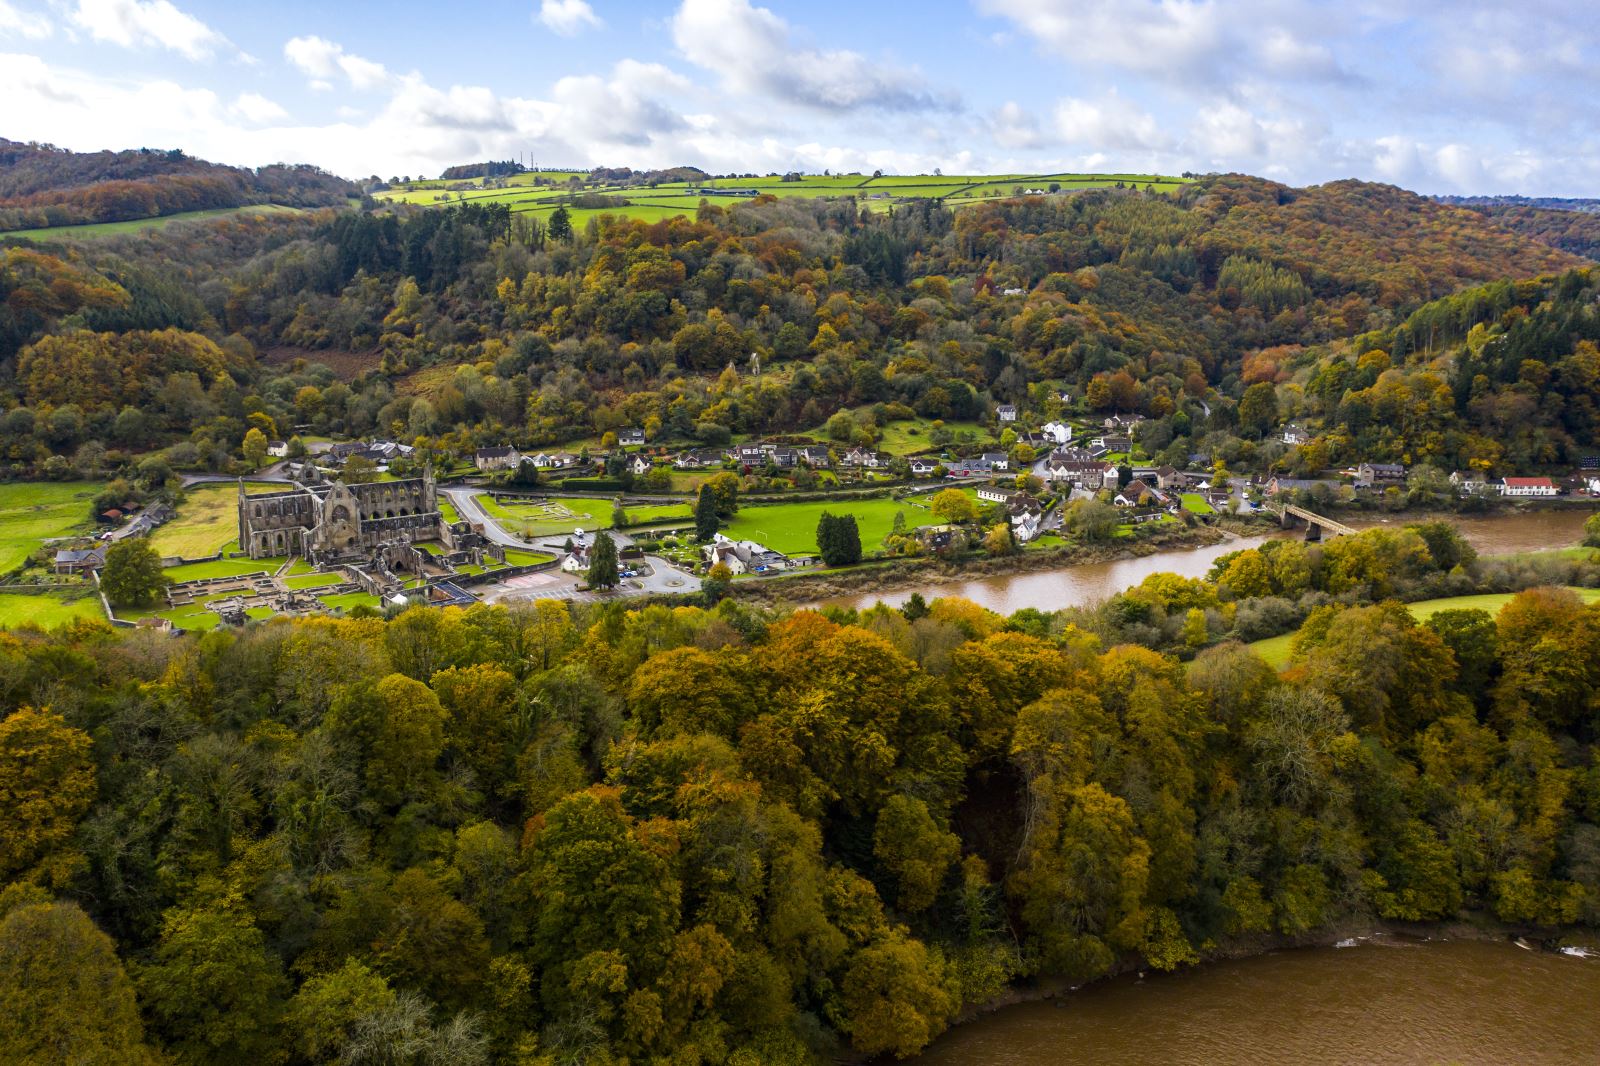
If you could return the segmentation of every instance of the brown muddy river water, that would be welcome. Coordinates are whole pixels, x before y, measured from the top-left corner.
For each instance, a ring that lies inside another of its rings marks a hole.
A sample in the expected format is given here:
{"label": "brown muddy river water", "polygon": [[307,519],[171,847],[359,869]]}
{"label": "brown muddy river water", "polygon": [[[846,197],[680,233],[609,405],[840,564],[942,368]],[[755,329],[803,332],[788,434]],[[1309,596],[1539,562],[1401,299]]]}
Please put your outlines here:
{"label": "brown muddy river water", "polygon": [[[1204,577],[1217,557],[1262,543],[1264,537],[1232,539],[1219,545],[1163,552],[1140,558],[1073,566],[1051,571],[991,576],[832,599],[825,603],[864,609],[881,600],[891,606],[901,606],[914,591],[928,598],[958,595],[1004,615],[1027,607],[1050,610],[1093,603],[1141,582],[1152,573],[1169,572],[1188,577]],[[1565,509],[1453,520],[1482,555],[1505,554],[1569,546],[1581,539],[1583,522],[1592,511],[1584,509]],[[1369,520],[1351,522],[1354,526],[1403,525],[1407,518],[1389,521]]]}
{"label": "brown muddy river water", "polygon": [[951,1030],[909,1063],[915,1066],[1052,1066],[1147,1064],[1166,1066],[1231,1066],[1235,1064],[1392,1064],[1398,1066],[1600,1063],[1600,960],[1524,950],[1508,942],[1442,941],[1419,942],[1381,938],[1351,947],[1292,950],[1244,960],[1210,963],[1184,973],[1136,977],[1128,975],[1094,985],[1058,1001],[1013,1006]]}

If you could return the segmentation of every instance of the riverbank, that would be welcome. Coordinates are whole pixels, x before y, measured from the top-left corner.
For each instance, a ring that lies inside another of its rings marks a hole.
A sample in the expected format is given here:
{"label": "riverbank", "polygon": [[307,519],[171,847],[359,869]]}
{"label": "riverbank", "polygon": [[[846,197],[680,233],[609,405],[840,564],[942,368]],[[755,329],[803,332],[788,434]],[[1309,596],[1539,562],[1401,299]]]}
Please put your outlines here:
{"label": "riverbank", "polygon": [[1003,575],[1033,573],[1140,558],[1164,552],[1204,547],[1221,543],[1233,534],[1208,526],[1183,527],[1174,526],[1139,535],[1137,539],[1018,553],[1014,555],[953,561],[927,557],[896,560],[849,569],[735,581],[729,595],[765,605],[812,602],[840,597],[889,593],[926,585],[955,584],[963,581]]}
{"label": "riverbank", "polygon": [[[1454,920],[1438,922],[1397,922],[1378,919],[1348,920],[1305,935],[1259,934],[1236,938],[1203,954],[1200,962],[1173,972],[1174,976],[1186,974],[1201,976],[1226,964],[1287,952],[1312,949],[1346,948],[1372,942],[1470,942],[1508,944],[1553,954],[1563,947],[1578,946],[1594,950],[1598,940],[1593,930],[1576,928],[1556,930],[1505,923],[1487,914],[1469,914]],[[1094,993],[1131,974],[1156,976],[1137,960],[1126,960],[1094,980],[1075,983],[1061,978],[1020,983],[991,1000],[965,1007],[931,1048],[959,1029],[1011,1008],[1044,1003],[1070,1007],[1072,997]],[[857,1063],[887,1064],[888,1059],[851,1059]]]}

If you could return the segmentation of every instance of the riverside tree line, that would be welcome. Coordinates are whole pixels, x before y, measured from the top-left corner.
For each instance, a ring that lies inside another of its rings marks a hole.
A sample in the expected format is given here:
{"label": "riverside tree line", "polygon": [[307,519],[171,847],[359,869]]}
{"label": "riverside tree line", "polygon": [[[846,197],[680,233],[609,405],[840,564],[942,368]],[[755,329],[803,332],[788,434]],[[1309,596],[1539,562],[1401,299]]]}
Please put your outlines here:
{"label": "riverside tree line", "polygon": [[[537,604],[265,623],[176,639],[90,624],[0,635],[0,1024],[5,1062],[808,1064],[842,1053],[912,1055],[970,1005],[1028,977],[1092,978],[1124,965],[1179,968],[1221,948],[1312,936],[1337,923],[1485,916],[1548,927],[1600,923],[1600,610],[1555,587],[1527,588],[1498,613],[1444,610],[1420,624],[1392,599],[1451,581],[1535,581],[1541,574],[1486,569],[1436,529],[1373,532],[1318,548],[1242,553],[1221,564],[1217,583],[1157,577],[1096,611],[997,615],[956,599],[856,612],[768,612],[725,601],[713,607]],[[1222,634],[1194,640],[1193,618],[1236,618],[1275,597],[1307,611],[1290,668],[1281,674]],[[1556,580],[1594,580],[1578,563]]]}

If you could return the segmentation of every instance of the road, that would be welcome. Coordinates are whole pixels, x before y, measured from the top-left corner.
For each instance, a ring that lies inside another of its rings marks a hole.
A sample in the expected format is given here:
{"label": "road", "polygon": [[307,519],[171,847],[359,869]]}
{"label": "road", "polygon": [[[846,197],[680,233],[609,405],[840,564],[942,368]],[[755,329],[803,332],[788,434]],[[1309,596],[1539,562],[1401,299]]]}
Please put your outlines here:
{"label": "road", "polygon": [[[481,586],[483,599],[489,602],[507,602],[545,598],[559,598],[585,602],[600,601],[625,596],[697,593],[701,586],[700,578],[677,567],[660,556],[645,556],[646,567],[634,578],[625,578],[621,587],[608,593],[578,591],[578,577],[557,570],[525,575],[495,585]],[[566,538],[564,534],[525,541],[507,532],[484,511],[477,501],[482,489],[452,486],[439,489],[453,504],[461,518],[482,528],[487,539],[503,547],[546,550],[560,557]],[[619,548],[633,546],[634,539],[621,531],[609,531]]]}

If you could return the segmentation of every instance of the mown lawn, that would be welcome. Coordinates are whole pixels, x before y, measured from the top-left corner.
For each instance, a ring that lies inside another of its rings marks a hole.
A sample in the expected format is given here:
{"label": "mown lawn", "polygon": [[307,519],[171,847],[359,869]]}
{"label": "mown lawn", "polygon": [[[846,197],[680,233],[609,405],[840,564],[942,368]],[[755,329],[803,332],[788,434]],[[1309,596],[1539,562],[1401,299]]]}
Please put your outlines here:
{"label": "mown lawn", "polygon": [[[237,483],[215,483],[195,486],[189,490],[175,517],[156,529],[149,539],[162,557],[198,558],[213,555],[238,536]],[[247,483],[246,492],[282,491],[288,486],[267,483]]]}
{"label": "mown lawn", "polygon": [[884,538],[892,531],[895,514],[903,514],[906,530],[936,522],[927,507],[928,496],[912,500],[874,499],[750,505],[741,507],[723,533],[734,540],[753,540],[784,554],[808,554],[817,552],[816,528],[823,511],[837,515],[852,514],[856,516],[864,557],[880,550]]}
{"label": "mown lawn", "polygon": [[8,572],[23,564],[34,551],[40,548],[42,539],[94,532],[95,527],[89,513],[91,503],[102,487],[98,482],[41,483],[19,482],[0,484],[0,572]]}
{"label": "mown lawn", "polygon": [[300,576],[288,577],[284,579],[285,586],[294,590],[299,590],[326,587],[343,583],[346,579],[343,575],[334,573],[320,574],[315,573]]}
{"label": "mown lawn", "polygon": [[25,625],[37,626],[42,629],[52,629],[78,619],[104,619],[104,612],[97,596],[89,595],[74,599],[48,593],[38,594],[0,593],[0,628],[15,628]]}
{"label": "mown lawn", "polygon": [[[1514,597],[1515,593],[1498,593],[1439,598],[1410,603],[1406,606],[1418,621],[1424,621],[1443,610],[1466,609],[1484,610],[1494,615]],[[1251,643],[1250,647],[1273,667],[1282,669],[1289,664],[1292,643],[1296,633],[1291,632]],[[1600,602],[1600,589],[1570,588],[1586,603]]]}
{"label": "mown lawn", "polygon": [[551,560],[555,557],[547,553],[507,548],[505,552],[506,563],[511,566],[523,566],[540,564]]}
{"label": "mown lawn", "polygon": [[591,530],[611,527],[611,500],[554,497],[547,500],[529,501],[512,500],[500,503],[484,493],[476,498],[479,506],[508,531],[526,538],[570,533],[577,528]]}
{"label": "mown lawn", "polygon": [[274,573],[288,560],[280,558],[251,559],[247,558],[233,559],[220,559],[165,568],[163,572],[171,581],[178,582],[264,573],[269,575]]}
{"label": "mown lawn", "polygon": [[685,503],[681,504],[624,505],[630,524],[649,524],[691,519],[693,515],[692,505]]}
{"label": "mown lawn", "polygon": [[340,609],[347,611],[351,610],[358,606],[367,606],[376,609],[381,609],[381,603],[379,598],[371,594],[362,592],[331,595],[327,595],[319,597],[322,603],[331,610]]}
{"label": "mown lawn", "polygon": [[1207,515],[1214,514],[1215,510],[1206,500],[1204,496],[1198,493],[1182,493],[1181,498],[1183,508],[1197,515]]}

